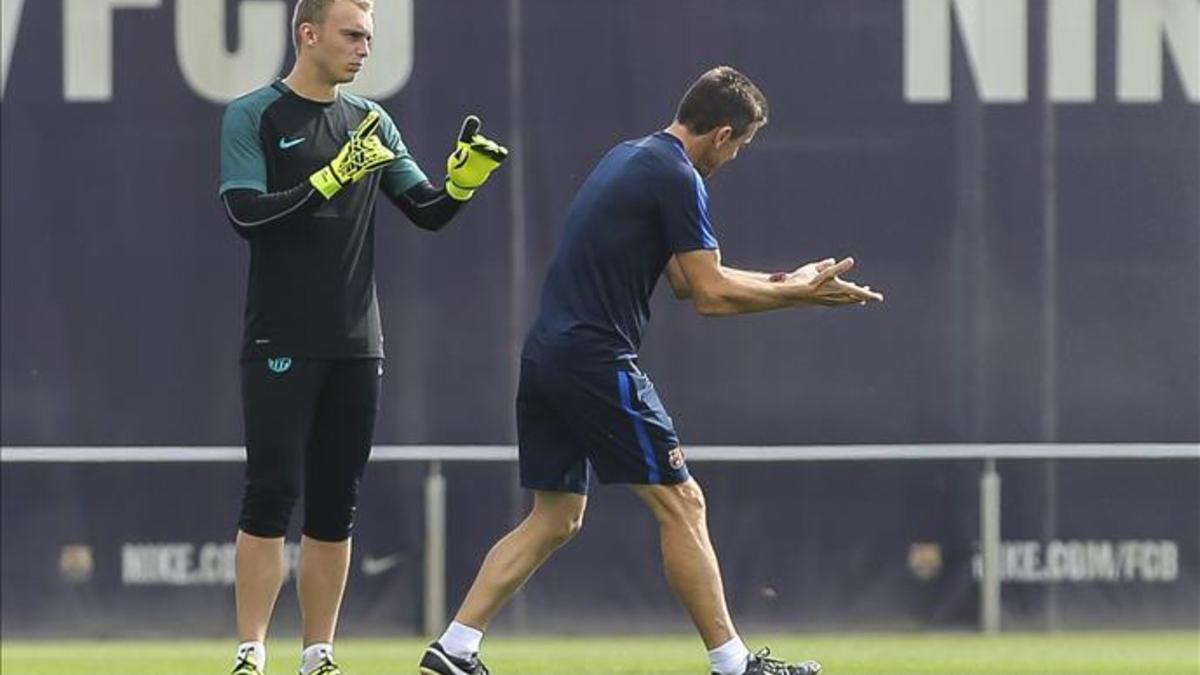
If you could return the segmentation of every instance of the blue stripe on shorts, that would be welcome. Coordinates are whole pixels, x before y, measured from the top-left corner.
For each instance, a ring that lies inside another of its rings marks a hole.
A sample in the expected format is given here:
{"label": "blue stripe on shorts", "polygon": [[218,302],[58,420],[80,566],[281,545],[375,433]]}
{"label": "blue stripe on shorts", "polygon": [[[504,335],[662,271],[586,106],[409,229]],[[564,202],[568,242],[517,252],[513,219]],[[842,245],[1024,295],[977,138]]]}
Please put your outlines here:
{"label": "blue stripe on shorts", "polygon": [[649,468],[648,481],[653,484],[659,483],[661,479],[660,473],[654,452],[644,425],[644,420],[632,407],[631,383],[627,372],[619,370],[617,373],[618,377],[618,386],[623,408],[632,420],[637,438]]}

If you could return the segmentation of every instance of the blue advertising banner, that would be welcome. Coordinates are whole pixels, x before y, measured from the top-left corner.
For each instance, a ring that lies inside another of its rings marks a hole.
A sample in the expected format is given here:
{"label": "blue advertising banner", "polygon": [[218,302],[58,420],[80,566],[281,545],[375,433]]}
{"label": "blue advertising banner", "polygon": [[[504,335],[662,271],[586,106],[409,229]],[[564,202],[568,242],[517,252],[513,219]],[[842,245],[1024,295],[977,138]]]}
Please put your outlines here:
{"label": "blue advertising banner", "polygon": [[[129,635],[194,636],[225,636],[233,629],[234,535],[241,497],[241,465],[207,464],[163,464],[5,465],[2,477],[2,618],[6,637],[25,635],[76,635],[94,637]],[[370,514],[360,518],[354,534],[357,559],[342,618],[344,628],[355,631],[411,629],[420,616],[422,540],[420,474],[385,465],[373,467],[365,479],[360,509]],[[299,535],[297,527],[287,547],[288,576],[273,625],[285,632],[300,625],[294,580]]]}
{"label": "blue advertising banner", "polygon": [[[730,603],[741,627],[759,631],[934,628],[969,629],[978,623],[978,462],[921,461],[917,462],[697,463],[691,468],[706,489],[713,540],[720,556]],[[233,629],[233,535],[240,471],[236,464],[5,464],[0,515],[3,624],[6,636],[227,636]],[[1200,507],[1200,463],[1193,461],[1079,461],[1059,462],[1057,493],[1047,493],[1043,462],[1005,462],[1001,565],[1004,626],[1011,630],[1137,627],[1200,628],[1200,537],[1194,518]],[[496,623],[502,631],[688,631],[689,623],[662,576],[656,524],[644,505],[626,489],[604,488],[593,495],[582,533],[541,569]],[[420,632],[423,574],[422,463],[375,463],[367,473],[354,543],[356,553],[341,619],[343,635],[405,635]],[[506,464],[448,464],[447,599],[453,608],[463,597],[483,556],[526,504],[510,487],[513,468]],[[295,633],[298,614],[290,577],[272,625],[282,634]]]}

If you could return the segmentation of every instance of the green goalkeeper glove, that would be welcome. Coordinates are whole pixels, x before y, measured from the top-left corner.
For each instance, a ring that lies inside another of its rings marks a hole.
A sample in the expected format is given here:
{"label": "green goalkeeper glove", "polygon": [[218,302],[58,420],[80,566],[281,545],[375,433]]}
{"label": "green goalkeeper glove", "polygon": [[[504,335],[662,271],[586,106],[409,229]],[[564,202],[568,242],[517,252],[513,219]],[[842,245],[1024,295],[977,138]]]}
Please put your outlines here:
{"label": "green goalkeeper glove", "polygon": [[450,196],[459,201],[465,201],[471,198],[475,190],[485,182],[492,171],[496,169],[508,156],[508,150],[478,133],[481,123],[478,117],[470,114],[463,122],[456,148],[447,161],[448,174],[445,189]]}
{"label": "green goalkeeper glove", "polygon": [[336,157],[327,165],[310,176],[309,181],[326,199],[330,199],[344,187],[361,179],[369,173],[386,165],[395,159],[395,155],[374,133],[380,122],[380,116],[377,111],[371,110],[351,135],[351,139],[343,146]]}

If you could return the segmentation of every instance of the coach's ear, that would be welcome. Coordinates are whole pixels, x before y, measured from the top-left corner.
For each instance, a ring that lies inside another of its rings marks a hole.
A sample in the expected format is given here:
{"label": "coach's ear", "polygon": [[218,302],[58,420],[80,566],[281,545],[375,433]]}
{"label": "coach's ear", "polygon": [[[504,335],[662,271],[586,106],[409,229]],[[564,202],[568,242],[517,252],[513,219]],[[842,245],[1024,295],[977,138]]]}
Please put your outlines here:
{"label": "coach's ear", "polygon": [[732,140],[734,136],[732,126],[722,126],[714,130],[714,145],[719,148]]}

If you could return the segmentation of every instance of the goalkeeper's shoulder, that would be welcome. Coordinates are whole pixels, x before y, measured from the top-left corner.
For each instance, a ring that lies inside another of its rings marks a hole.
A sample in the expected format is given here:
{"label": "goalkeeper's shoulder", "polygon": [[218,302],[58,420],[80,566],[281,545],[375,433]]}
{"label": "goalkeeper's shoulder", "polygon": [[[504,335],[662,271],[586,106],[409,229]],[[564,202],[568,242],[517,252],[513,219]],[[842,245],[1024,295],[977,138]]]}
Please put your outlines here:
{"label": "goalkeeper's shoulder", "polygon": [[226,115],[239,112],[260,114],[272,103],[282,97],[283,92],[273,83],[257,88],[242,94],[231,100],[225,107]]}
{"label": "goalkeeper's shoulder", "polygon": [[240,96],[228,103],[222,115],[221,128],[221,145],[238,144],[245,146],[254,145],[257,141],[259,128],[268,108],[281,97],[282,93],[272,86],[264,86]]}
{"label": "goalkeeper's shoulder", "polygon": [[255,136],[267,109],[282,96],[282,92],[270,84],[248,92],[234,99],[227,104],[222,115],[222,128],[223,136],[230,136],[241,133],[249,134]]}

